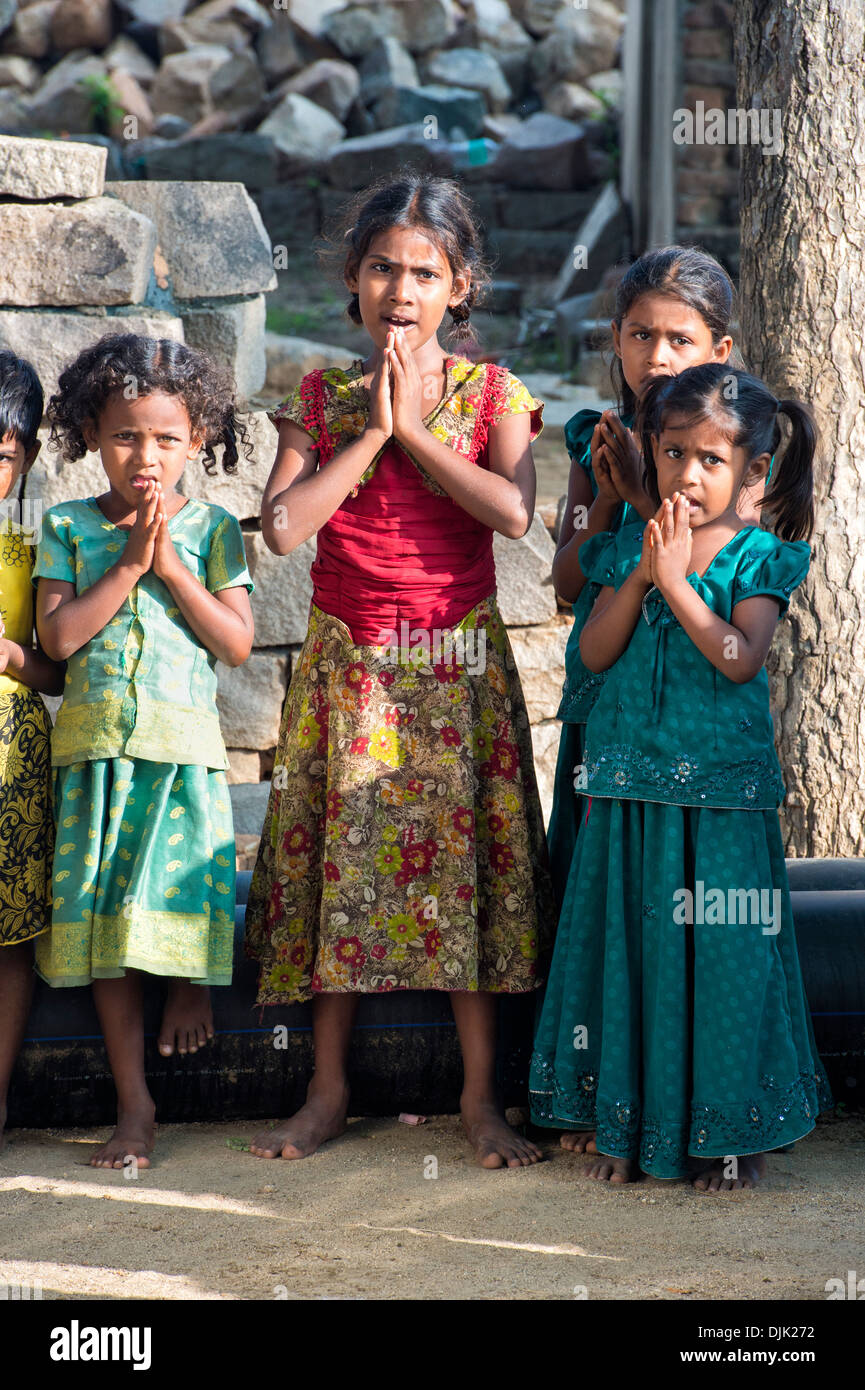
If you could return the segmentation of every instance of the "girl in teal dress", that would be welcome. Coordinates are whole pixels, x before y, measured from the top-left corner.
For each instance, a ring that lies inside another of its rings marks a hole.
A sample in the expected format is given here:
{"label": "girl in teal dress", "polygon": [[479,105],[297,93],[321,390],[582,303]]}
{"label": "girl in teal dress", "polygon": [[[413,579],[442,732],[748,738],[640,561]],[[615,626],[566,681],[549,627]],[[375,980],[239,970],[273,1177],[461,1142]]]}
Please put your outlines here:
{"label": "girl in teal dress", "polygon": [[[697,363],[727,361],[733,348],[730,326],[734,311],[734,290],[728,275],[715,259],[700,249],[675,245],[647,252],[630,266],[618,285],[611,327],[613,344],[612,383],[619,411],[583,410],[571,417],[564,430],[571,465],[567,502],[552,573],[557,594],[573,605],[574,621],[566,650],[564,687],[557,715],[562,724],[548,837],[553,881],[559,910],[562,904],[580,818],[585,723],[604,680],[604,674],[589,671],[580,659],[579,637],[600,589],[587,579],[579,561],[581,548],[592,536],[652,517],[656,509],[644,489],[642,459],[632,432],[636,407],[649,382],[659,376],[671,376]],[[739,511],[744,520],[759,521],[755,503],[763,486],[742,495]],[[580,1139],[563,1135],[565,1147],[580,1147]]]}
{"label": "girl in teal dress", "polygon": [[[654,520],[595,535],[582,549],[581,563],[589,579],[602,586],[579,646],[587,669],[608,673],[586,725],[587,809],[569,874],[551,973],[536,1037],[530,1081],[534,1119],[542,1125],[597,1131],[592,1176],[622,1183],[640,1169],[660,1178],[683,1178],[698,1161],[695,1185],[704,1191],[752,1185],[765,1169],[764,1153],[804,1136],[831,1099],[814,1041],[800,973],[777,809],[785,793],[775,752],[764,662],[776,623],[809,568],[815,431],[808,411],[796,401],[779,401],[753,376],[709,363],[649,387],[642,414],[647,489],[659,505]],[[735,507],[743,488],[764,479],[780,439],[779,412],[790,420],[791,437],[763,503],[778,534],[744,524]]]}
{"label": "girl in teal dress", "polygon": [[223,445],[223,468],[233,472],[238,457],[232,383],[204,357],[173,341],[111,334],[83,352],[63,374],[47,409],[53,437],[70,463],[98,449],[109,485],[102,495],[51,507],[44,516],[36,566],[38,631],[47,655],[68,663],[64,696],[51,737],[56,826],[51,933],[37,939],[37,971],[52,986],[92,985],[118,1096],[118,1124],[110,1140],[89,1161],[98,1167],[147,1166],[153,1137],[154,1105],[145,1081],[141,971],[170,978],[171,984],[159,1040],[162,1053],[195,1051],[214,1034],[207,985],[231,983],[233,945],[235,852],[224,748],[215,705],[217,659],[234,667],[246,660],[252,645],[251,589],[239,524],[225,509],[177,493],[184,467],[202,450],[212,471],[215,445]]}

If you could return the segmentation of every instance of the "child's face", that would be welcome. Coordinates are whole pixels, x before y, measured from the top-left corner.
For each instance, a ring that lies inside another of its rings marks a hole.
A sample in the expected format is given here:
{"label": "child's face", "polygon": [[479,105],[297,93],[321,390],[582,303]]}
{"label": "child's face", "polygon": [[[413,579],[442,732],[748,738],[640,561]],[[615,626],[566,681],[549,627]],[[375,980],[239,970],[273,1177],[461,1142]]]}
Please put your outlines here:
{"label": "child's face", "polygon": [[460,302],[468,292],[470,281],[467,274],[454,274],[442,250],[419,229],[394,227],[374,237],[355,274],[346,276],[346,286],[359,296],[359,307],[364,326],[378,349],[385,348],[388,332],[397,325],[404,327],[407,344],[413,352],[436,335],[447,308]]}
{"label": "child's face", "polygon": [[164,494],[172,494],[188,461],[198,453],[202,444],[201,438],[193,436],[184,400],[176,396],[158,393],[127,399],[120,390],[109,397],[97,421],[87,421],[81,428],[89,450],[99,452],[112,491],[121,497],[131,509],[137,509],[143,489],[150,478],[160,483]]}
{"label": "child's face", "polygon": [[22,442],[8,432],[0,441],[0,499],[5,499],[13,493],[22,475],[27,473],[39,452],[41,445],[39,441],[28,452]]}
{"label": "child's face", "polygon": [[621,326],[611,325],[615,352],[620,357],[625,380],[638,400],[657,376],[674,376],[691,366],[707,363],[726,361],[732,348],[732,337],[726,336],[717,344],[713,343],[711,332],[700,315],[676,296],[651,291],[637,299],[624,317]]}
{"label": "child's face", "polygon": [[675,492],[684,493],[690,501],[689,523],[692,529],[722,518],[732,520],[740,490],[765,476],[771,456],[764,454],[749,462],[742,447],[732,445],[717,423],[709,419],[692,422],[672,416],[665,421],[660,435],[652,439],[660,499],[670,498]]}

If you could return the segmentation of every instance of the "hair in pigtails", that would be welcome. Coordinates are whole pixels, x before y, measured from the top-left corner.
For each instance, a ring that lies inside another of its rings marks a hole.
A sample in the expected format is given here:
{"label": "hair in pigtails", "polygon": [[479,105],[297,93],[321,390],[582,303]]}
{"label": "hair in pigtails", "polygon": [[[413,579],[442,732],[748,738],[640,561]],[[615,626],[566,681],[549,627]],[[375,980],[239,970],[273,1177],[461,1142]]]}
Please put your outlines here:
{"label": "hair in pigtails", "polygon": [[780,459],[772,485],[763,498],[762,506],[773,519],[773,528],[782,540],[793,541],[809,538],[814,527],[813,464],[817,443],[817,429],[810,409],[796,399],[777,400],[764,383],[748,373],[717,362],[693,366],[674,377],[661,378],[651,383],[641,404],[636,424],[642,443],[645,470],[644,483],[649,496],[660,505],[653,441],[661,434],[665,422],[673,415],[681,426],[707,419],[714,420],[733,447],[742,447],[749,462],[763,455],[778,455],[782,442],[778,414],[787,415],[792,433]]}
{"label": "hair in pigtails", "polygon": [[792,541],[810,539],[814,525],[813,482],[813,465],[818,439],[818,432],[812,412],[802,403],[794,399],[781,399],[777,405],[778,413],[786,415],[790,422],[791,435],[777,469],[774,480],[764,496],[762,506],[772,517],[774,530],[782,539]]}

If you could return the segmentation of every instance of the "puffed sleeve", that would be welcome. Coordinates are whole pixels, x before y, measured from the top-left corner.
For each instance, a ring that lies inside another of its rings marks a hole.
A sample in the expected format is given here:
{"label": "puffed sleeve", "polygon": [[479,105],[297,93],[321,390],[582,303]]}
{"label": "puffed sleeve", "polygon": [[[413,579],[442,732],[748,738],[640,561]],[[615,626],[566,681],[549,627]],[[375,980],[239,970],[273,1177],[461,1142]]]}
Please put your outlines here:
{"label": "puffed sleeve", "polygon": [[42,517],[40,536],[35,548],[35,561],[31,576],[32,582],[35,586],[40,577],[76,583],[76,557],[72,534],[74,518],[61,506],[56,508],[49,508]]}
{"label": "puffed sleeve", "polygon": [[226,588],[245,587],[251,594],[254,590],[254,585],[248,570],[241,529],[235,517],[228,513],[223,513],[211,535],[207,561],[207,589],[213,593]]}
{"label": "puffed sleeve", "polygon": [[530,413],[530,438],[533,442],[539,435],[543,428],[542,416],[544,407],[543,402],[536,400],[521,381],[509,371],[504,376],[503,386],[495,401],[493,417],[491,423],[495,424],[507,415],[526,413]]}
{"label": "puffed sleeve", "polygon": [[733,583],[732,606],[744,599],[759,596],[771,596],[779,602],[781,615],[787,611],[791,594],[805,579],[810,565],[811,548],[805,541],[785,542],[767,531],[756,532],[754,545],[746,550],[739,561]]}
{"label": "puffed sleeve", "polygon": [[588,581],[618,589],[639,562],[642,549],[643,523],[637,526],[627,526],[616,532],[601,532],[585,541],[579,552],[579,564]]}
{"label": "puffed sleeve", "polygon": [[568,420],[564,428],[565,441],[569,457],[583,469],[591,478],[592,472],[590,449],[592,434],[600,418],[600,412],[588,409],[579,411]]}
{"label": "puffed sleeve", "polygon": [[309,407],[302,394],[303,381],[268,415],[270,419],[277,427],[281,420],[291,421],[315,437],[311,422],[307,421]]}

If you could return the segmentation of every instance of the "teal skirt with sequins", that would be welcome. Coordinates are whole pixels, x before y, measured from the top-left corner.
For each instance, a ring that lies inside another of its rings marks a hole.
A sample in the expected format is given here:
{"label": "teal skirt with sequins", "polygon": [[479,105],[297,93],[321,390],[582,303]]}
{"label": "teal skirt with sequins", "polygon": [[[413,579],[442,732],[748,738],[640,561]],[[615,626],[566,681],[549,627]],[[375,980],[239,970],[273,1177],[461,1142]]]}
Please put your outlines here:
{"label": "teal skirt with sequins", "polygon": [[596,1131],[599,1152],[636,1161],[642,1170],[658,1178],[686,1177],[693,1158],[751,1154],[782,1147],[807,1134],[832,1100],[816,1047],[800,971],[779,822],[775,811],[728,810],[593,797],[580,832],[566,887],[551,972],[539,1013],[530,1076],[532,1120],[541,1126]]}
{"label": "teal skirt with sequins", "polygon": [[557,910],[561,910],[577,837],[582,806],[584,815],[585,801],[581,792],[575,788],[576,771],[583,763],[585,724],[564,722],[562,726],[554,783],[553,803],[547,833],[552,878]]}

